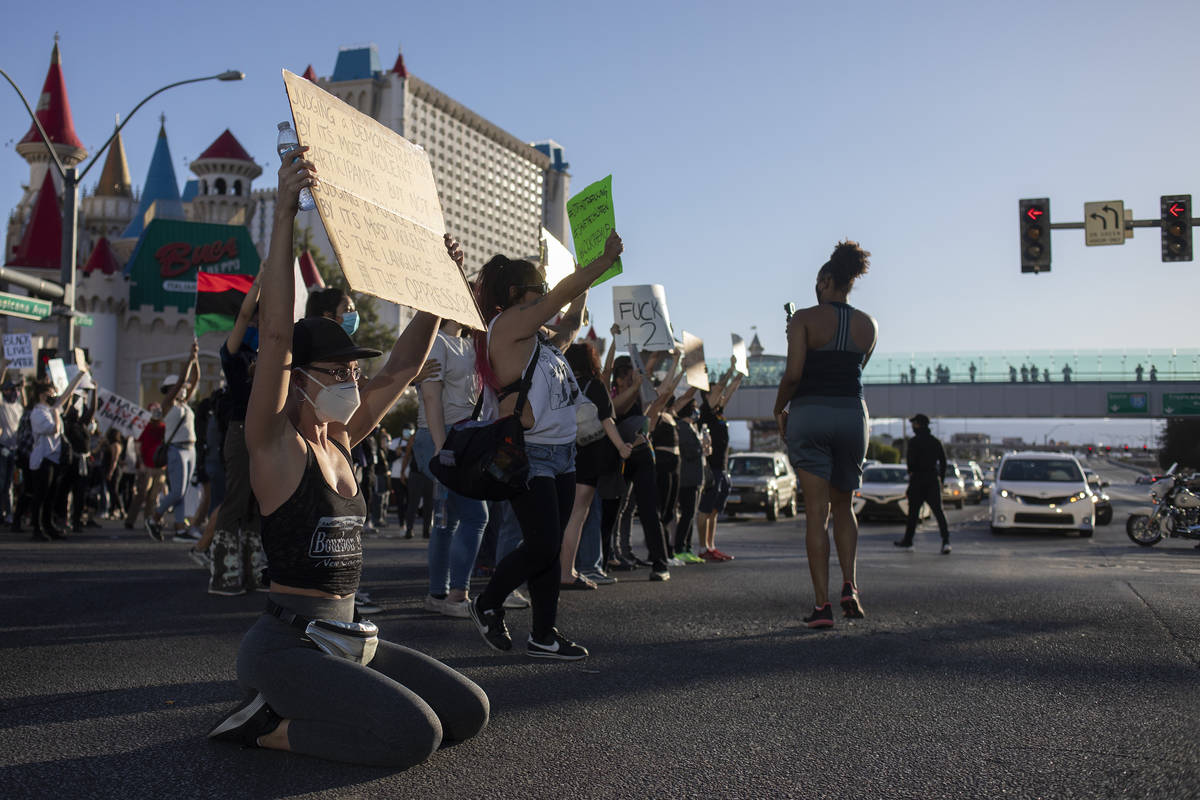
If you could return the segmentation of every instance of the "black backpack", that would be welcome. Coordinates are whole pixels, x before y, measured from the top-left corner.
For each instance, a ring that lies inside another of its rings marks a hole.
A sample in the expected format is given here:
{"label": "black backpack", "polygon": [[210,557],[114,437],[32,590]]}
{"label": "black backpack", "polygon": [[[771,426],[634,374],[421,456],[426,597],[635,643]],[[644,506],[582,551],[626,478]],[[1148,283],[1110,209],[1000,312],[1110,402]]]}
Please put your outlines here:
{"label": "black backpack", "polygon": [[16,433],[16,449],[19,465],[27,469],[34,446],[34,437],[32,429],[30,410],[26,409],[20,419]]}
{"label": "black backpack", "polygon": [[482,392],[471,417],[455,424],[449,430],[443,447],[429,462],[429,471],[446,487],[466,497],[483,500],[509,500],[528,489],[529,464],[526,452],[521,416],[540,354],[537,349],[522,380],[517,402],[512,414],[491,422],[478,422],[483,400]]}

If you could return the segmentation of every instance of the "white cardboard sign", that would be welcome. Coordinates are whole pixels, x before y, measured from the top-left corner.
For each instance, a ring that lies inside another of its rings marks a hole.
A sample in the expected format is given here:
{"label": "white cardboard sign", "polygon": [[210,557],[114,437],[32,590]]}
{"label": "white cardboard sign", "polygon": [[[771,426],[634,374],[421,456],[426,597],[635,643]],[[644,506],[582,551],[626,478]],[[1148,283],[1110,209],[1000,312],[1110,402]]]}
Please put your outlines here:
{"label": "white cardboard sign", "polygon": [[669,318],[664,286],[656,285],[613,286],[613,312],[614,320],[621,330],[617,337],[618,345],[627,348],[631,346],[650,351],[668,351],[674,349],[674,337]]}
{"label": "white cardboard sign", "polygon": [[744,376],[748,376],[748,365],[746,344],[742,338],[736,334],[731,334],[733,355],[735,360],[735,370]]}
{"label": "white cardboard sign", "polygon": [[66,371],[65,364],[61,358],[50,359],[47,363],[47,368],[48,376],[55,387],[57,392],[60,394],[66,390],[69,385],[69,381]]}
{"label": "white cardboard sign", "polygon": [[460,268],[448,257],[443,240],[444,221],[429,158],[424,150],[306,79],[284,70],[283,75],[300,144],[310,147],[305,156],[317,166],[319,183],[311,192],[342,271],[353,290],[455,320],[480,331],[485,327],[472,293]]}
{"label": "white cardboard sign", "polygon": [[702,339],[683,330],[682,334],[683,340],[682,344],[683,354],[681,363],[685,371],[685,378],[687,385],[705,392],[709,391],[710,387],[705,359]]}
{"label": "white cardboard sign", "polygon": [[[575,271],[576,263],[570,251],[553,234],[543,227],[541,231],[541,238],[543,250],[542,259],[544,266],[546,282],[551,289]],[[561,310],[565,311],[566,306]]]}
{"label": "white cardboard sign", "polygon": [[115,427],[124,435],[136,438],[140,436],[144,429],[151,419],[150,412],[134,403],[105,389],[99,390],[99,401],[96,414],[98,426],[105,431]]}
{"label": "white cardboard sign", "polygon": [[8,369],[33,369],[35,365],[32,338],[31,333],[16,333],[3,335],[4,355]]}

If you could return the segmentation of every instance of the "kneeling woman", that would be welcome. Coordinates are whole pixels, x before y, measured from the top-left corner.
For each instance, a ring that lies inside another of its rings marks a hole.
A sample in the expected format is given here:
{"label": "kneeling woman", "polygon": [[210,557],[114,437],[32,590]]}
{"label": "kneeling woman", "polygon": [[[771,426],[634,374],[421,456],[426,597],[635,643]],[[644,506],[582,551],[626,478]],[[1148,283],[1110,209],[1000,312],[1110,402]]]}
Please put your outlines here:
{"label": "kneeling woman", "polygon": [[[359,359],[381,355],[378,351],[358,347],[338,323],[321,317],[293,323],[292,231],[299,189],[314,184],[312,163],[302,159],[281,168],[274,229],[261,283],[260,346],[246,427],[251,483],[262,512],[262,537],[271,579],[268,608],[243,639],[237,659],[238,680],[250,698],[208,735],[249,745],[297,752],[337,761],[404,768],[425,761],[437,748],[469,739],[485,727],[490,712],[487,697],[477,685],[437,660],[411,649],[380,640],[369,666],[319,650],[303,631],[309,620],[353,621],[354,597],[362,569],[361,531],[368,510],[349,461],[349,449],[370,434],[422,365],[437,331],[438,318],[420,312],[396,342],[383,369],[358,392]],[[456,243],[447,242],[453,256],[461,257]]]}

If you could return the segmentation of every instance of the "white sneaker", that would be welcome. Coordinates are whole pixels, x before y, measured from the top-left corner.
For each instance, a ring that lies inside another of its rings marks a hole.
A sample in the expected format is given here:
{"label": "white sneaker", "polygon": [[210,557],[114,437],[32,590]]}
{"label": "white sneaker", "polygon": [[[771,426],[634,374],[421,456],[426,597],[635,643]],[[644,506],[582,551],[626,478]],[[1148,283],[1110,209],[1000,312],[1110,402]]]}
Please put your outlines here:
{"label": "white sneaker", "polygon": [[424,597],[424,609],[434,613],[445,613],[446,598],[440,599],[428,594]]}
{"label": "white sneaker", "polygon": [[442,608],[440,613],[447,616],[457,618],[470,618],[470,613],[469,611],[470,601],[466,599],[460,601],[456,601],[446,598],[442,603]]}
{"label": "white sneaker", "polygon": [[681,567],[685,565],[683,561],[677,557],[671,557],[667,562],[669,566],[677,567]]}
{"label": "white sneaker", "polygon": [[514,590],[503,602],[503,608],[510,609],[523,609],[531,607],[529,599],[522,594],[519,590]]}

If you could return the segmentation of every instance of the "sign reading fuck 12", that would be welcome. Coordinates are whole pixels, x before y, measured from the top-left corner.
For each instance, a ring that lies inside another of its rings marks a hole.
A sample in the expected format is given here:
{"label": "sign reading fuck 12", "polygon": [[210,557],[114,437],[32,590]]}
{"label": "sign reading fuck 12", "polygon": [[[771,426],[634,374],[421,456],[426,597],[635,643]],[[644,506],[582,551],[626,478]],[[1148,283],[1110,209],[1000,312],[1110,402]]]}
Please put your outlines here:
{"label": "sign reading fuck 12", "polygon": [[675,344],[673,331],[671,327],[664,288],[660,285],[613,286],[613,312],[615,324],[621,329],[616,337],[617,345],[622,348],[635,347],[641,350],[656,351],[672,350]]}

